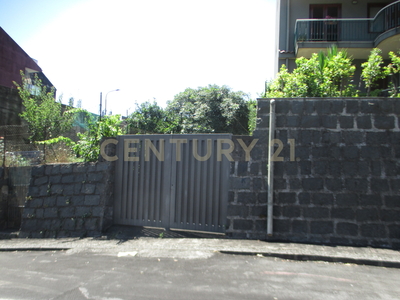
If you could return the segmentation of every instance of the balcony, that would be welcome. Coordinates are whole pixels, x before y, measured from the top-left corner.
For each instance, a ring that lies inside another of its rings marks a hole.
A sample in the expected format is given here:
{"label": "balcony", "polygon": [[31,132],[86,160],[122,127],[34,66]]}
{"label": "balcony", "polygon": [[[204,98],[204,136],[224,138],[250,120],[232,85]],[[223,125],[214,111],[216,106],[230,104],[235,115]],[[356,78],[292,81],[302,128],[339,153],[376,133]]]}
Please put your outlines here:
{"label": "balcony", "polygon": [[295,27],[295,44],[297,57],[303,56],[308,57],[319,50],[328,48],[331,44],[336,44],[340,48],[346,48],[349,54],[356,58],[363,59],[368,56],[371,49],[375,47],[381,48],[384,53],[400,49],[399,38],[394,37],[400,34],[400,1],[396,1],[379,11],[377,15],[373,18],[341,19],[297,19]]}

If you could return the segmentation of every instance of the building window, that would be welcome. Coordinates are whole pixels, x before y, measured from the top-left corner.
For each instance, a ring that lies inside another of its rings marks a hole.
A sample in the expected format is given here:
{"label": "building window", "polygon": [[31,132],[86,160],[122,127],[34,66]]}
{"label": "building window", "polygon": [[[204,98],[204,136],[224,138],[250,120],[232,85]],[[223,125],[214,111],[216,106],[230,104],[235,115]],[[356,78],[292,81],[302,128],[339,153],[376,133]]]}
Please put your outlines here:
{"label": "building window", "polygon": [[341,4],[314,4],[310,6],[310,19],[321,19],[321,21],[312,21],[310,28],[310,35],[314,41],[339,41],[339,25],[337,21],[329,19],[336,19],[341,18]]}
{"label": "building window", "polygon": [[310,5],[310,18],[313,19],[317,19],[336,18],[340,18],[341,16],[341,4],[312,4],[314,5]]}

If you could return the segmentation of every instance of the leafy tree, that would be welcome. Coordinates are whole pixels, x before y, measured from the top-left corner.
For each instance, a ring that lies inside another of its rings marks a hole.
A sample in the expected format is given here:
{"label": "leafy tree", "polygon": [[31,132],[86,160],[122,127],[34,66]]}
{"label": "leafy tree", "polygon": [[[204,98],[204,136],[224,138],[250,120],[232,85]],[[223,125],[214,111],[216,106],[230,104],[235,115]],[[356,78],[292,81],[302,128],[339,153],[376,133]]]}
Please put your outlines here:
{"label": "leafy tree", "polygon": [[67,137],[61,136],[44,141],[38,142],[39,144],[48,145],[52,145],[62,143],[71,148],[75,152],[76,156],[86,162],[93,162],[98,160],[100,153],[100,144],[104,137],[115,137],[118,135],[122,134],[120,115],[105,116],[100,120],[99,120],[87,111],[82,109],[78,109],[78,112],[85,115],[87,126],[87,130],[83,133],[76,133],[80,139],[77,143]]}
{"label": "leafy tree", "polygon": [[141,103],[140,105],[136,104],[137,106],[136,110],[127,118],[127,130],[126,128],[128,134],[145,134],[166,133],[169,129],[166,118],[166,112],[155,102],[151,103],[147,101],[148,102]]}
{"label": "leafy tree", "polygon": [[389,85],[390,90],[389,93],[391,97],[397,97],[398,95],[398,90],[399,84],[398,79],[398,75],[400,71],[400,58],[397,54],[392,51],[389,52],[389,56],[391,59],[391,63],[387,66],[384,67],[384,73],[390,77],[391,81],[390,86]]}
{"label": "leafy tree", "polygon": [[[40,144],[39,142],[57,138],[62,134],[70,130],[74,120],[74,111],[68,107],[63,107],[61,103],[61,99],[58,101],[55,100],[55,91],[54,87],[45,86],[35,73],[33,80],[25,77],[21,70],[22,83],[21,85],[15,82],[14,83],[16,86],[24,108],[23,112],[20,115],[23,120],[25,120],[28,126],[30,143]],[[46,160],[46,146],[49,144],[43,143],[44,160]]]}
{"label": "leafy tree", "polygon": [[330,95],[331,97],[354,96],[356,92],[353,82],[353,78],[356,67],[353,65],[351,65],[352,61],[348,56],[346,51],[342,51],[338,52],[336,47],[332,47],[328,53],[327,62],[324,71],[323,75],[324,81],[323,90],[323,94],[327,96]]}
{"label": "leafy tree", "polygon": [[252,134],[256,128],[257,120],[257,101],[255,100],[250,100],[246,103],[248,104],[249,114],[249,134]]}
{"label": "leafy tree", "polygon": [[352,64],[352,59],[350,59],[345,51],[338,52],[336,47],[329,48],[326,54],[322,52],[313,54],[310,59],[302,57],[296,59],[297,68],[290,74],[283,64],[275,80],[268,84],[266,90],[265,97],[327,97],[354,96],[357,92],[352,83],[352,79],[356,68]]}
{"label": "leafy tree", "polygon": [[382,67],[383,61],[381,54],[383,52],[378,48],[374,48],[371,52],[367,62],[362,63],[362,73],[361,77],[364,82],[367,89],[367,96],[369,96],[371,89],[375,84],[377,80],[387,77]]}
{"label": "leafy tree", "polygon": [[166,109],[167,117],[170,126],[169,131],[179,133],[220,133],[249,134],[249,107],[246,100],[247,95],[241,91],[234,92],[226,86],[209,85],[209,86],[196,89],[189,88],[175,96],[173,101],[169,102]]}
{"label": "leafy tree", "polygon": [[77,156],[81,158],[87,162],[93,161],[97,161],[99,157],[100,153],[100,144],[103,138],[108,137],[114,137],[118,135],[122,134],[120,115],[105,116],[100,120],[95,120],[93,116],[87,113],[88,126],[88,130],[83,133],[78,133],[78,137],[81,139],[76,143],[72,143],[74,151],[76,152]]}
{"label": "leafy tree", "polygon": [[28,125],[30,135],[29,138],[32,143],[58,137],[63,133],[71,129],[74,118],[74,113],[67,108],[64,109],[60,101],[56,101],[54,97],[55,93],[54,87],[49,88],[43,84],[36,74],[32,85],[30,80],[21,72],[22,80],[22,84],[14,83],[17,87],[20,98],[21,97],[24,110],[20,115],[22,119],[26,121]]}

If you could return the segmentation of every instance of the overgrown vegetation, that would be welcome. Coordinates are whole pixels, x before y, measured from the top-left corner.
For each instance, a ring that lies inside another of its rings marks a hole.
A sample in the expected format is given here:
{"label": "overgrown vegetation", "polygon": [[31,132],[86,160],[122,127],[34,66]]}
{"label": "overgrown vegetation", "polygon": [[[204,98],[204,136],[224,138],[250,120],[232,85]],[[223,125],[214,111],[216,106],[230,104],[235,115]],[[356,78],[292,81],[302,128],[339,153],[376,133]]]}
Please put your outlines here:
{"label": "overgrown vegetation", "polygon": [[367,62],[365,62],[361,65],[362,69],[362,74],[361,76],[364,82],[367,89],[367,96],[369,96],[371,92],[371,89],[379,79],[382,79],[386,77],[386,75],[382,67],[383,61],[381,54],[382,52],[380,49],[376,48],[372,50]]}
{"label": "overgrown vegetation", "polygon": [[290,74],[285,65],[283,65],[275,80],[266,87],[266,97],[328,97],[351,96],[355,96],[357,91],[354,89],[353,78],[356,67],[351,65],[352,61],[345,51],[337,51],[337,47],[332,47],[327,54],[321,52],[317,54],[315,52],[309,60],[303,57],[296,59],[297,68]]}
{"label": "overgrown vegetation", "polygon": [[[62,108],[61,100],[57,101],[55,99],[55,92],[54,87],[48,87],[43,84],[36,74],[33,79],[25,77],[21,70],[22,84],[14,83],[16,86],[20,97],[21,97],[24,110],[20,115],[27,123],[29,131],[29,141],[32,143],[36,143],[47,140],[56,138],[68,131],[72,128],[74,117],[74,112],[68,107]],[[46,145],[44,145],[44,154],[46,157]]]}
{"label": "overgrown vegetation", "polygon": [[103,116],[102,120],[95,120],[88,114],[89,120],[88,119],[89,127],[87,131],[83,133],[78,133],[79,141],[73,144],[73,148],[78,157],[82,158],[85,161],[95,161],[99,158],[100,152],[100,143],[103,138],[108,137],[115,137],[118,135],[122,134],[120,115]]}
{"label": "overgrown vegetation", "polygon": [[168,133],[170,127],[167,123],[167,116],[165,111],[155,102],[145,102],[140,104],[141,105],[136,104],[136,110],[127,118],[126,123],[126,133],[131,134],[159,134]]}
{"label": "overgrown vegetation", "polygon": [[118,135],[122,134],[120,115],[105,116],[100,120],[93,117],[90,113],[84,111],[87,116],[88,130],[83,133],[78,133],[79,141],[75,142],[70,138],[62,136],[44,141],[38,142],[40,144],[51,145],[49,146],[64,144],[68,149],[64,149],[64,153],[70,148],[76,156],[77,159],[82,161],[89,162],[97,161],[100,154],[100,144],[103,138],[108,137],[115,137]]}
{"label": "overgrown vegetation", "polygon": [[389,93],[391,97],[398,97],[399,91],[398,92],[399,84],[399,80],[398,75],[400,72],[400,57],[397,55],[392,51],[388,53],[391,60],[391,63],[384,67],[384,71],[387,76],[388,76],[390,80],[389,87]]}
{"label": "overgrown vegetation", "polygon": [[165,109],[158,106],[156,102],[151,103],[147,102],[138,105],[136,111],[131,114],[127,120],[127,133],[131,134],[168,133],[216,133],[251,134],[255,127],[256,111],[255,106],[256,102],[249,100],[247,95],[242,92],[234,92],[229,88],[225,86],[210,85],[196,89],[189,88],[175,96],[174,100],[170,101]]}
{"label": "overgrown vegetation", "polygon": [[[48,149],[46,160],[55,162],[68,161],[96,161],[100,154],[100,144],[103,138],[114,137],[123,133],[132,134],[231,133],[237,135],[251,135],[256,126],[256,100],[250,100],[246,94],[240,91],[236,92],[225,86],[210,85],[196,89],[189,88],[175,96],[164,109],[155,102],[147,102],[137,105],[136,109],[123,123],[119,116],[107,116],[100,119],[84,110],[72,108],[74,100],[70,98],[68,106],[62,106],[61,101],[55,101],[54,88],[45,87],[36,75],[32,82],[22,74],[22,85],[15,83],[25,108],[21,116],[27,122],[29,129],[29,142]],[[303,57],[296,60],[297,68],[290,74],[284,64],[274,81],[266,85],[265,97],[353,97],[361,95],[354,84],[355,65],[345,51],[339,51],[334,45],[325,53],[314,54],[308,59]],[[362,64],[361,80],[365,85],[368,96],[380,92],[373,89],[378,80],[386,77],[390,79],[389,93],[392,98],[398,96],[400,65],[400,57],[393,52],[389,52],[391,62],[385,66],[380,49],[373,49],[367,62]],[[74,141],[62,135],[71,129],[75,116],[79,113],[87,127],[85,133],[77,133],[79,141]],[[13,161],[25,164],[18,156]]]}
{"label": "overgrown vegetation", "polygon": [[[29,134],[29,142],[37,146],[41,146],[44,151],[44,162],[86,161],[96,161],[100,153],[100,142],[103,137],[112,137],[122,133],[120,115],[104,117],[101,121],[87,111],[80,109],[75,109],[70,106],[63,106],[60,100],[56,101],[54,88],[45,86],[36,75],[32,81],[29,77],[27,79],[21,71],[22,82],[21,86],[15,82],[25,110],[20,114],[21,118],[28,124]],[[75,142],[69,138],[64,136],[72,127],[75,118],[78,113],[85,115],[85,122],[89,128],[83,133],[78,133],[79,141]],[[69,104],[73,106],[73,99],[69,99]]]}
{"label": "overgrown vegetation", "polygon": [[[70,106],[62,106],[61,101],[56,101],[54,97],[54,88],[45,87],[36,76],[32,82],[22,75],[22,86],[15,83],[22,99],[25,109],[21,116],[28,123],[30,135],[29,142],[48,150],[44,162],[91,161],[97,161],[100,154],[100,144],[103,138],[114,137],[123,133],[134,134],[145,134],[194,133],[217,133],[250,134],[255,129],[256,119],[256,101],[252,101],[242,92],[234,92],[225,86],[210,85],[196,89],[187,89],[183,92],[175,96],[174,100],[168,103],[167,108],[163,109],[155,103],[146,102],[136,106],[136,110],[122,123],[120,115],[106,116],[101,119],[84,110],[72,108],[73,99],[69,99]],[[80,140],[76,141],[63,135],[71,129],[74,119],[79,114],[87,128],[85,132],[76,134]]]}
{"label": "overgrown vegetation", "polygon": [[[266,85],[264,97],[270,98],[279,97],[285,98],[290,97],[357,97],[362,95],[354,84],[354,75],[356,68],[352,63],[353,59],[347,55],[346,51],[338,51],[337,46],[333,46],[325,52],[314,53],[309,59],[303,57],[296,59],[297,68],[290,73],[285,65],[282,65],[280,71],[277,75],[276,79]],[[381,49],[376,48],[371,51],[368,60],[361,65],[362,71],[360,82],[364,83],[367,96],[376,95],[382,90],[373,90],[378,80],[389,76],[390,80],[390,84],[387,88],[391,97],[397,97],[398,93],[398,76],[400,68],[400,57],[392,51],[389,54],[391,62],[385,67]]]}
{"label": "overgrown vegetation", "polygon": [[189,88],[175,96],[173,101],[169,102],[166,111],[169,124],[174,125],[169,128],[171,132],[178,133],[221,133],[244,134],[249,134],[249,115],[248,96],[241,91],[235,92],[226,86],[209,85],[209,86],[196,89]]}

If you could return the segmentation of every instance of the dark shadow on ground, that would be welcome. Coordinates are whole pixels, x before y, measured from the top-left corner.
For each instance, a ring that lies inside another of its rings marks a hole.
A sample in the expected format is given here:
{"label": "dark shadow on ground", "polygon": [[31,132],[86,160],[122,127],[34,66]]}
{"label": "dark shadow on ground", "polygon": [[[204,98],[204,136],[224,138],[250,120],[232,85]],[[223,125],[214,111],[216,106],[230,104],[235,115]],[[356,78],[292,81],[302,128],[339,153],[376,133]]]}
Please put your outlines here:
{"label": "dark shadow on ground", "polygon": [[134,226],[113,226],[105,232],[103,237],[104,239],[104,235],[107,239],[118,239],[121,243],[127,240],[135,239],[143,237],[158,238],[209,238],[216,239],[214,238],[222,239],[227,238],[225,235],[202,232],[188,231],[166,230],[161,228],[154,228]]}

